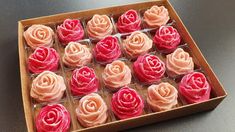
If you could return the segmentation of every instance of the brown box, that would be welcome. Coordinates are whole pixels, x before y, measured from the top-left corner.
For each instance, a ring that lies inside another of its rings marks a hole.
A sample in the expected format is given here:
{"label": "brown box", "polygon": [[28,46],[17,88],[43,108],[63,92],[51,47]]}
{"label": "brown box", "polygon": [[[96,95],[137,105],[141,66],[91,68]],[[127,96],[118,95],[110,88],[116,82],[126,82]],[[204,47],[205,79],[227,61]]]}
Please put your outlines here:
{"label": "brown box", "polygon": [[[175,20],[175,26],[181,35],[184,41],[188,46],[193,55],[193,59],[198,61],[194,62],[202,68],[210,83],[212,87],[211,99],[202,103],[188,104],[181,105],[177,107],[167,111],[157,112],[148,112],[140,116],[134,118],[123,120],[113,120],[109,121],[105,124],[94,127],[88,128],[83,128],[79,126],[75,116],[74,115],[74,106],[72,106],[73,101],[73,97],[68,97],[71,95],[67,89],[67,93],[69,96],[67,96],[63,99],[66,107],[68,108],[72,116],[71,121],[71,131],[82,130],[92,131],[113,130],[121,130],[134,127],[152,123],[170,119],[183,116],[189,115],[194,113],[213,109],[225,98],[227,94],[223,88],[223,87],[212,70],[194,41],[180,19],[176,12],[171,5],[168,0],[155,0],[157,1],[146,2],[112,7],[75,12],[66,13],[48,16],[35,18],[24,20],[18,21],[18,40],[20,65],[21,81],[22,93],[24,109],[27,127],[29,131],[35,131],[34,120],[34,114],[38,107],[32,104],[32,100],[29,93],[30,91],[31,77],[27,68],[26,62],[28,55],[27,49],[25,45],[25,41],[23,37],[23,33],[27,27],[33,24],[38,24],[55,25],[61,22],[67,18],[88,18],[96,14],[119,14],[124,12],[130,9],[134,9],[139,11],[147,9],[154,5],[164,5],[168,9],[171,19]],[[60,71],[63,72],[63,67]]]}

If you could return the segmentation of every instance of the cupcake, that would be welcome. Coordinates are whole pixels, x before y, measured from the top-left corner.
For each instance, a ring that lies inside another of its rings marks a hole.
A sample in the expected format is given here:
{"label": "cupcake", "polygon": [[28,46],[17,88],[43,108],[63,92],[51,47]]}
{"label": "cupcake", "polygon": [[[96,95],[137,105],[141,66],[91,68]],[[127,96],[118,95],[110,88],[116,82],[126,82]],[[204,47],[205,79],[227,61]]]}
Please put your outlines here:
{"label": "cupcake", "polygon": [[131,80],[131,71],[127,65],[122,61],[118,60],[115,60],[117,61],[113,61],[111,64],[107,64],[102,74],[102,78],[104,83],[106,87],[112,90],[115,90],[126,85],[130,84]]}
{"label": "cupcake", "polygon": [[95,14],[90,21],[87,22],[87,32],[89,37],[91,38],[100,40],[107,36],[112,34],[113,30],[113,26],[111,21],[109,17],[106,15],[101,15]]}
{"label": "cupcake", "polygon": [[184,97],[187,102],[191,104],[192,103],[197,103],[209,100],[210,98],[211,87],[206,78],[204,74],[200,72],[193,72],[184,76],[179,84],[179,90],[180,94]]}
{"label": "cupcake", "polygon": [[98,62],[102,64],[106,64],[110,63],[115,60],[119,58],[121,55],[121,49],[119,45],[118,40],[116,37],[109,36],[107,37],[106,37],[98,42],[95,46],[93,50],[94,56],[94,57],[96,60]]}
{"label": "cupcake", "polygon": [[154,6],[153,6],[149,9],[144,12],[144,16],[143,17],[144,21],[147,25],[147,26],[151,28],[155,28],[159,27],[163,25],[166,25],[170,18],[169,15],[168,11],[164,6],[160,6],[160,7],[156,5]]}
{"label": "cupcake", "polygon": [[157,48],[161,51],[165,53],[169,53],[174,51],[180,43],[181,42],[181,38],[178,32],[174,27],[170,26],[161,26],[156,32],[156,33],[153,40]]}
{"label": "cupcake", "polygon": [[63,96],[66,89],[66,88],[63,77],[55,74],[55,73],[49,71],[45,71],[41,73],[33,80],[30,93],[31,97],[35,99],[36,101],[41,102],[52,102],[59,101]]}
{"label": "cupcake", "polygon": [[144,54],[146,55],[139,56],[137,60],[134,62],[133,66],[133,70],[135,75],[139,81],[143,83],[148,84],[154,83],[160,81],[160,79],[164,76],[165,70],[165,65],[156,55]]}
{"label": "cupcake", "polygon": [[80,67],[86,65],[90,63],[92,59],[92,55],[89,48],[85,45],[83,45],[77,42],[70,42],[65,48],[64,54],[62,59],[64,64],[69,67]]}
{"label": "cupcake", "polygon": [[130,37],[129,35],[125,40],[124,39],[122,45],[124,49],[124,50],[128,57],[133,58],[135,58],[140,55],[143,54],[147,53],[152,47],[152,41],[146,34],[139,31],[134,31],[136,32],[131,33]]}
{"label": "cupcake", "polygon": [[126,86],[122,88],[118,91],[119,92],[114,93],[111,100],[111,106],[112,110],[116,117],[117,117],[120,119],[125,119],[133,117],[140,116],[143,112],[144,105],[144,101],[140,95],[133,89]]}
{"label": "cupcake", "polygon": [[71,123],[70,115],[68,111],[63,105],[59,104],[50,104],[48,105],[47,105],[41,109],[36,117],[35,123],[36,125],[37,132],[68,132],[70,127],[70,121]]}
{"label": "cupcake", "polygon": [[97,92],[97,91],[99,87],[99,81],[93,69],[86,66],[84,66],[78,69],[75,69],[72,74],[72,77],[70,81],[70,87],[73,95],[78,96],[86,95],[93,92]]}
{"label": "cupcake", "polygon": [[137,11],[130,9],[132,10],[129,10],[127,11],[118,18],[117,27],[119,32],[123,33],[127,33],[139,30],[141,29],[141,20],[137,12]]}
{"label": "cupcake", "polygon": [[55,49],[46,47],[38,47],[29,57],[27,63],[29,71],[33,73],[40,73],[44,71],[56,71],[58,69],[59,63],[59,55],[56,51]]}
{"label": "cupcake", "polygon": [[158,111],[170,110],[172,108],[178,104],[177,97],[178,99],[178,92],[176,88],[170,84],[166,82],[161,82],[160,84],[156,85],[152,85],[148,87],[148,91],[147,102],[153,111],[157,112]]}
{"label": "cupcake", "polygon": [[51,47],[53,45],[54,39],[54,31],[49,27],[48,26],[35,24],[35,25],[30,26],[23,34],[24,37],[28,46],[29,46],[33,49],[36,49],[38,47]]}
{"label": "cupcake", "polygon": [[81,40],[84,36],[84,31],[82,26],[80,22],[80,20],[76,19],[66,19],[62,24],[57,27],[57,31],[58,37],[61,43],[62,41],[62,44],[67,45],[69,42]]}
{"label": "cupcake", "polygon": [[166,58],[166,67],[168,71],[168,75],[172,77],[179,75],[183,75],[188,73],[193,72],[194,68],[194,63],[192,57],[190,57],[189,53],[185,52],[182,48],[178,48],[172,53],[167,55]]}
{"label": "cupcake", "polygon": [[98,125],[103,124],[105,123],[108,117],[108,110],[107,106],[104,101],[101,97],[101,96],[95,93],[91,93],[83,97],[79,100],[79,103],[76,109],[76,112],[77,118],[80,123],[83,127],[90,127]]}

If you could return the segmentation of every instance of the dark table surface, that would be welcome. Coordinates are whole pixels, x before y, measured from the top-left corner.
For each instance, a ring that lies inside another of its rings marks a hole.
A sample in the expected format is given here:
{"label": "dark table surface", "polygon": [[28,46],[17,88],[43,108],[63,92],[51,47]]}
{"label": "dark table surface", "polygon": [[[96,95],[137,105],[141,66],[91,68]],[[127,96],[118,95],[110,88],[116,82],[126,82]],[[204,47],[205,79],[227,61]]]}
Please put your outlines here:
{"label": "dark table surface", "polygon": [[[214,111],[195,114],[194,115],[145,126],[128,130],[131,131],[156,131],[160,132],[173,131],[201,132],[216,131],[220,132],[224,131],[229,132],[235,131],[235,100],[231,98],[235,97],[235,69],[235,15],[235,0],[229,0],[224,1],[220,0],[170,0],[176,10],[201,50],[207,60],[228,92],[228,96]],[[17,43],[17,21],[23,19],[48,15],[65,12],[104,7],[116,5],[132,3],[144,0],[105,0],[97,2],[94,0],[68,0],[59,0],[61,1],[51,0],[36,1],[28,0],[0,0],[0,71],[0,131],[26,131],[26,126],[24,116],[21,94],[18,54]]]}

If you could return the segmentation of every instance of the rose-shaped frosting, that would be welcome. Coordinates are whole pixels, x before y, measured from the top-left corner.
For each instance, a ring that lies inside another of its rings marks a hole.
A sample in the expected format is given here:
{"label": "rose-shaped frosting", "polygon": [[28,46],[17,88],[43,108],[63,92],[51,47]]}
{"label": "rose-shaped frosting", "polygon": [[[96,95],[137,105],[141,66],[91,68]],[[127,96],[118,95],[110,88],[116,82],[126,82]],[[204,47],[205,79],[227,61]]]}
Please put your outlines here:
{"label": "rose-shaped frosting", "polygon": [[70,126],[70,124],[71,120],[70,115],[68,111],[63,105],[59,104],[49,104],[42,108],[38,114],[35,121],[37,132],[66,132],[69,130]]}
{"label": "rose-shaped frosting", "polygon": [[185,98],[188,103],[196,103],[208,100],[210,98],[210,94],[211,88],[204,74],[199,72],[193,72],[184,76],[179,84],[179,91],[181,95]]}
{"label": "rose-shaped frosting", "polygon": [[133,66],[133,70],[136,76],[140,82],[147,83],[147,84],[156,82],[160,80],[163,76],[165,72],[165,64],[155,55],[146,54],[142,56],[139,56],[137,60],[134,62]]}
{"label": "rose-shaped frosting", "polygon": [[153,40],[156,46],[159,50],[162,50],[167,53],[171,52],[175,50],[179,44],[181,40],[181,38],[178,32],[174,27],[170,26],[161,26],[156,32],[156,33]]}
{"label": "rose-shaped frosting", "polygon": [[64,20],[63,24],[62,24],[57,27],[57,31],[58,37],[61,43],[66,44],[72,41],[77,41],[82,39],[84,35],[84,31],[82,26],[80,22],[80,20],[76,19],[68,19]]}
{"label": "rose-shaped frosting", "polygon": [[106,122],[108,115],[107,110],[108,110],[107,106],[104,101],[101,97],[101,96],[95,93],[91,93],[91,94],[85,96],[79,100],[79,103],[76,109],[76,114],[78,119],[82,126],[86,127],[90,127],[102,124]]}
{"label": "rose-shaped frosting", "polygon": [[70,84],[71,90],[73,95],[79,96],[88,94],[97,91],[99,87],[99,82],[95,74],[94,70],[86,66],[80,68],[79,69],[75,69],[72,74],[72,79],[71,77]]}
{"label": "rose-shaped frosting", "polygon": [[172,108],[177,105],[178,101],[177,100],[178,96],[178,92],[175,87],[170,84],[166,82],[166,83],[163,82],[157,85],[152,85],[148,87],[148,93],[147,102],[150,106],[153,111],[157,111],[168,110]]}
{"label": "rose-shaped frosting", "polygon": [[117,92],[113,94],[111,102],[111,106],[112,110],[116,116],[120,119],[125,119],[138,116],[142,114],[144,106],[144,102],[142,98],[135,90],[130,88],[126,86],[122,88]]}
{"label": "rose-shaped frosting", "polygon": [[192,57],[190,57],[189,53],[185,52],[182,48],[178,48],[172,53],[167,55],[166,58],[166,66],[167,70],[173,73],[173,75],[181,75],[186,74],[193,71],[194,67],[194,63]]}
{"label": "rose-shaped frosting", "polygon": [[48,71],[45,71],[41,73],[33,80],[31,89],[30,93],[31,97],[38,101],[39,102],[52,102],[59,101],[63,96],[66,89],[66,88],[63,77],[52,72]]}
{"label": "rose-shaped frosting", "polygon": [[127,55],[134,58],[135,57],[139,56],[141,54],[147,53],[152,47],[152,41],[146,34],[139,31],[136,31],[134,32],[124,40],[122,44],[125,51]]}
{"label": "rose-shaped frosting", "polygon": [[105,64],[109,63],[119,58],[121,54],[121,50],[119,45],[118,40],[116,37],[109,36],[103,39],[98,42],[93,50],[95,59],[99,62]]}
{"label": "rose-shaped frosting", "polygon": [[89,49],[86,45],[83,45],[79,43],[75,42],[70,42],[65,48],[63,59],[63,63],[67,66],[72,67],[77,67],[86,65],[91,62],[92,56],[92,55]]}
{"label": "rose-shaped frosting", "polygon": [[88,20],[87,27],[87,32],[89,36],[90,37],[95,39],[99,39],[99,40],[104,38],[105,36],[110,35],[111,35],[113,31],[113,27],[112,23],[110,19],[107,15],[101,15],[95,14],[89,22]]}
{"label": "rose-shaped frosting", "polygon": [[39,47],[29,56],[28,61],[28,69],[33,73],[40,73],[47,70],[52,71],[56,71],[58,69],[59,63],[59,56],[55,49],[46,47]]}
{"label": "rose-shaped frosting", "polygon": [[146,11],[145,10],[144,16],[144,20],[148,26],[152,28],[159,27],[166,24],[170,18],[169,19],[169,14],[167,9],[163,6],[152,6],[151,8]]}
{"label": "rose-shaped frosting", "polygon": [[51,47],[53,45],[54,39],[54,32],[50,27],[43,25],[36,25],[36,24],[31,26],[23,33],[25,34],[23,34],[27,44],[32,48],[35,49],[38,47],[44,46],[45,47]]}
{"label": "rose-shaped frosting", "polygon": [[141,20],[137,12],[137,11],[130,9],[132,10],[129,10],[127,11],[118,18],[117,27],[119,31],[119,32],[124,33],[132,32],[138,30],[142,29],[141,28]]}
{"label": "rose-shaped frosting", "polygon": [[119,88],[126,85],[130,84],[131,80],[131,71],[127,65],[123,62],[119,60],[115,60],[117,61],[113,61],[111,64],[107,64],[102,74],[102,76],[105,86],[107,86],[109,88],[114,89]]}

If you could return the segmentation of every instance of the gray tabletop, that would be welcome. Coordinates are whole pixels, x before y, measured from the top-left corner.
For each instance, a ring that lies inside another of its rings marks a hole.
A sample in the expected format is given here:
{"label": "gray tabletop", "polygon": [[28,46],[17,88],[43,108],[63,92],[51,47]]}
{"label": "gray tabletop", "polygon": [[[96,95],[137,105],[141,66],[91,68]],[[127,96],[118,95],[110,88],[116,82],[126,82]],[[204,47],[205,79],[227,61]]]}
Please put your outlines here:
{"label": "gray tabletop", "polygon": [[[224,1],[220,0],[170,0],[176,10],[201,50],[207,60],[221,81],[228,93],[228,97],[213,111],[200,113],[185,117],[145,126],[128,130],[129,131],[154,131],[163,132],[174,131],[179,132],[184,131],[191,132],[226,131],[230,132],[235,131],[235,100],[231,98],[235,95],[235,81],[234,77],[235,71],[235,23],[235,7],[234,9],[235,1],[233,0],[228,0]],[[132,3],[144,0],[102,0],[98,2],[94,2],[97,0],[88,0],[84,1],[72,0],[67,1],[63,0],[58,1],[54,0],[43,1],[21,0],[11,0],[5,1],[1,0],[0,5],[0,71],[0,131],[26,131],[26,126],[24,116],[21,94],[18,54],[17,43],[17,21],[23,19],[54,14],[58,13],[111,6],[116,5]]]}

